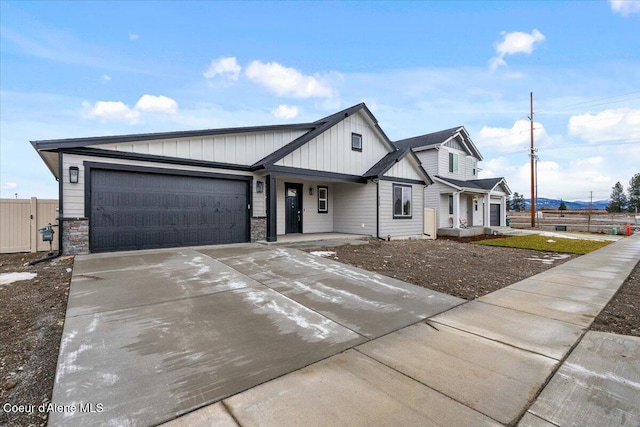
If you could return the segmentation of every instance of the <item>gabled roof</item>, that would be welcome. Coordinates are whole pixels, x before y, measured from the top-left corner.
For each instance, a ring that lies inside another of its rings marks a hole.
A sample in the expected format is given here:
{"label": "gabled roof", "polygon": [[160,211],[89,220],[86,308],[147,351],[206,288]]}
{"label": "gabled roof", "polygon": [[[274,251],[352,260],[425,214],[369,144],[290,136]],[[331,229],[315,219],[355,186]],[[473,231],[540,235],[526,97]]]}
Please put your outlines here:
{"label": "gabled roof", "polygon": [[491,191],[500,184],[503,184],[508,193],[511,194],[511,191],[508,186],[504,177],[470,180],[458,180],[439,176],[435,176],[439,181],[457,188],[458,189],[463,189],[478,190],[484,192],[489,192]]}
{"label": "gabled roof", "polygon": [[408,156],[414,159],[418,166],[419,173],[423,175],[423,177],[428,184],[432,184],[434,182],[422,166],[420,161],[410,148],[406,148],[404,149],[400,149],[389,153],[384,157],[364,174],[363,177],[370,178],[381,177],[397,163],[405,157]]}
{"label": "gabled roof", "polygon": [[389,139],[382,129],[379,127],[377,119],[375,117],[364,103],[360,103],[314,122],[315,127],[311,130],[293,141],[270,154],[253,165],[256,168],[267,168],[321,134],[333,127],[345,118],[354,114],[362,110],[370,119],[373,122],[376,129],[381,135],[384,142],[388,145],[390,149],[395,149],[394,144]]}
{"label": "gabled roof", "polygon": [[457,136],[460,136],[462,140],[462,145],[466,148],[468,152],[479,160],[483,160],[482,156],[470,137],[464,126],[460,126],[436,132],[396,141],[394,143],[397,147],[402,148],[410,147],[415,151],[420,151],[424,149],[436,148],[445,144],[449,141]]}
{"label": "gabled roof", "polygon": [[30,142],[36,150],[56,150],[62,148],[78,148],[82,147],[106,144],[180,138],[245,133],[251,133],[286,130],[304,130],[313,129],[318,126],[314,123],[301,123],[297,124],[271,125],[260,126],[228,128],[197,130],[151,133],[108,136],[76,138],[32,141]]}

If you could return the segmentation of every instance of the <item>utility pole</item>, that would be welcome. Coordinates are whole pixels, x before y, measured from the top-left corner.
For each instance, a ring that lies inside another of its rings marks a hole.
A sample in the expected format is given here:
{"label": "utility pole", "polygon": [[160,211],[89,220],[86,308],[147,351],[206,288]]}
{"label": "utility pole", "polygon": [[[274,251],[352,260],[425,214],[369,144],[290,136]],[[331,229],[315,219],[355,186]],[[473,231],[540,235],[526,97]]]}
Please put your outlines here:
{"label": "utility pole", "polygon": [[591,209],[593,209],[593,191],[589,191],[590,194],[589,199],[589,218],[587,221],[587,233],[591,233]]}
{"label": "utility pole", "polygon": [[535,153],[534,146],[534,123],[533,100],[533,92],[530,92],[530,138],[531,143],[530,150],[531,172],[531,196],[530,200],[531,212],[531,227],[535,229],[536,205],[535,183],[534,166],[534,157]]}

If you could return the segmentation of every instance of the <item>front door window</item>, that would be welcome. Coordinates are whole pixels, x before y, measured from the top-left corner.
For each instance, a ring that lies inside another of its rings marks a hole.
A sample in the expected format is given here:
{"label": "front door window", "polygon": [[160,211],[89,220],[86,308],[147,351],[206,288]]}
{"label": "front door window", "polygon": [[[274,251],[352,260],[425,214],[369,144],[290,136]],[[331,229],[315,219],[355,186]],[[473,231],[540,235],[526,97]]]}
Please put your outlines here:
{"label": "front door window", "polygon": [[302,233],[302,184],[287,184],[285,186],[285,219],[286,227],[285,231],[287,234],[292,233]]}

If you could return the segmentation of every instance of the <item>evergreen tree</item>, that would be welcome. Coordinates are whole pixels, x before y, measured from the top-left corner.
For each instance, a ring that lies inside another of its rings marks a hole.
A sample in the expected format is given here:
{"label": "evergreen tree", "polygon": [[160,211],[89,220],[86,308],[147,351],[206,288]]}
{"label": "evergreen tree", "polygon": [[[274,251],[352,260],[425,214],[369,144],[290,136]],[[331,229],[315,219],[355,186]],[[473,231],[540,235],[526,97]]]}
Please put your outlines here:
{"label": "evergreen tree", "polygon": [[612,192],[610,198],[610,202],[606,208],[607,212],[613,213],[617,213],[621,212],[626,209],[627,205],[627,198],[625,193],[623,187],[620,182],[617,182],[612,189]]}
{"label": "evergreen tree", "polygon": [[628,198],[628,210],[631,212],[635,212],[636,210],[640,211],[640,173],[636,173],[631,179],[629,183],[628,192],[629,197]]}
{"label": "evergreen tree", "polygon": [[513,211],[518,212],[524,211],[526,207],[524,201],[524,196],[519,194],[518,192],[514,192],[513,199],[511,203],[511,207]]}
{"label": "evergreen tree", "polygon": [[561,198],[560,204],[558,210],[563,211],[567,210],[567,207],[564,201]]}
{"label": "evergreen tree", "polygon": [[510,203],[511,203],[511,210],[517,212],[519,211],[517,208],[517,202],[519,197],[519,193],[517,192],[515,192],[513,196],[513,198]]}

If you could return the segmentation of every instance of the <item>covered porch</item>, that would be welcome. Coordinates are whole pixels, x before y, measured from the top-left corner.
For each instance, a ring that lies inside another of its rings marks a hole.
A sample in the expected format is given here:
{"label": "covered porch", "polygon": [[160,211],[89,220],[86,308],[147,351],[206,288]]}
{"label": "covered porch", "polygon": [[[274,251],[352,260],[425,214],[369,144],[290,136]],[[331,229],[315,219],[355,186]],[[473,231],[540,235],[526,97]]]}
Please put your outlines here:
{"label": "covered porch", "polygon": [[447,191],[440,191],[440,204],[441,212],[447,212],[446,215],[439,215],[438,234],[462,237],[492,233],[492,227],[506,227],[506,215],[507,195],[511,193],[502,178],[482,180],[462,181],[440,178],[440,182],[447,185]]}
{"label": "covered porch", "polygon": [[291,242],[335,238],[350,238],[356,236],[363,238],[375,236],[377,232],[377,222],[376,207],[377,185],[370,180],[355,176],[338,176],[338,174],[313,174],[293,173],[292,172],[266,175],[265,198],[266,242],[272,243]]}

